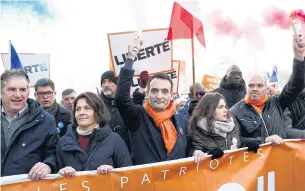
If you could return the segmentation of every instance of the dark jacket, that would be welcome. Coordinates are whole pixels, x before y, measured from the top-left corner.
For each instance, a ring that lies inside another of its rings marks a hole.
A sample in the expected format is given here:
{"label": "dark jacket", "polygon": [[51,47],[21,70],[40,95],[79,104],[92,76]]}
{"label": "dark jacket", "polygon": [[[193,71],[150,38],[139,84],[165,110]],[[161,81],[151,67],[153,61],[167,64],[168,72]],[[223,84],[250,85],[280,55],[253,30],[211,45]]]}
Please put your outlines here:
{"label": "dark jacket", "polygon": [[[65,108],[61,106],[57,103],[58,105],[58,109],[54,116],[56,123],[58,131],[61,138],[66,133],[68,125],[71,124],[72,119],[71,112],[66,109]],[[63,126],[62,128],[61,124],[62,122]]]}
{"label": "dark jacket", "polygon": [[[292,120],[292,125],[295,129],[295,126],[302,117],[305,116],[305,92],[302,92],[291,105],[288,106],[288,108],[290,112],[290,116]],[[297,129],[301,130],[305,130],[305,119],[297,128]]]}
{"label": "dark jacket", "polygon": [[60,138],[56,151],[58,165],[58,169],[70,166],[77,171],[81,171],[96,170],[99,166],[104,165],[110,165],[116,168],[132,165],[131,158],[130,154],[127,147],[125,143],[119,135],[113,132],[107,124],[98,129],[94,129],[91,135],[87,151],[84,151],[80,146],[78,142],[78,136],[76,131],[76,127],[71,125],[68,128],[66,135]]}
{"label": "dark jacket", "polygon": [[[296,139],[300,138],[305,139],[305,119],[301,119],[305,116],[305,104],[304,93],[301,93],[297,99],[297,100],[292,103],[294,104],[289,105],[288,108],[285,109],[284,114],[286,121],[286,133],[288,138],[291,139]],[[299,122],[299,120],[301,120],[303,121],[296,127],[296,126]]]}
{"label": "dark jacket", "polygon": [[293,70],[291,77],[289,81],[285,86],[280,94],[275,96],[269,97],[269,99],[264,106],[262,115],[259,115],[251,105],[247,103],[243,100],[238,103],[230,109],[231,113],[236,117],[241,126],[241,136],[255,139],[261,143],[264,143],[266,137],[276,134],[284,139],[287,138],[286,131],[286,126],[284,117],[283,113],[285,108],[293,102],[302,90],[304,86],[304,78],[305,66],[304,62],[299,61],[294,59]]}
{"label": "dark jacket", "polygon": [[102,99],[107,107],[110,114],[111,119],[110,120],[108,123],[110,127],[112,130],[113,131],[119,134],[123,139],[127,145],[130,150],[130,145],[129,134],[128,130],[126,127],[119,111],[117,108],[115,99],[108,98],[101,92],[100,96],[101,96]]}
{"label": "dark jacket", "polygon": [[[216,148],[218,148],[224,151],[225,150],[231,150],[231,146],[233,145],[232,141],[234,137],[237,141],[237,146],[238,148],[244,145],[241,141],[240,132],[240,127],[237,121],[235,121],[235,126],[231,132],[227,133],[227,134],[226,138],[223,137],[213,132],[209,132],[206,127],[197,127],[190,135],[191,140],[192,144],[191,143],[193,149],[190,150],[200,150],[204,152],[207,152],[212,150]],[[192,155],[192,153],[189,154]]]}
{"label": "dark jacket", "polygon": [[29,116],[22,126],[15,132],[12,138],[10,145],[6,145],[3,134],[3,129],[0,130],[2,131],[1,138],[1,176],[7,176],[12,175],[25,174],[29,173],[31,169],[36,163],[41,162],[46,164],[50,166],[54,173],[56,169],[56,159],[55,155],[56,147],[59,137],[58,135],[54,118],[49,114],[35,101],[31,99],[27,99],[28,107],[28,116]]}
{"label": "dark jacket", "polygon": [[184,105],[184,106],[177,112],[183,116],[185,116],[186,119],[188,119],[189,115],[188,116],[189,104],[192,99],[190,99],[188,100],[187,101]]}
{"label": "dark jacket", "polygon": [[238,86],[230,84],[227,81],[226,76],[224,76],[221,81],[220,86],[212,91],[212,92],[216,92],[221,94],[225,97],[228,107],[230,108],[245,97],[246,93],[246,89],[244,80],[242,80],[242,83]]}
{"label": "dark jacket", "polygon": [[[142,106],[138,105],[134,105],[130,97],[130,90],[132,83],[132,79],[135,71],[127,69],[123,67],[120,72],[118,82],[116,93],[117,108],[118,108],[124,120],[126,125],[130,132],[131,150],[133,159],[135,165],[178,159],[186,157],[187,141],[187,124],[183,117],[178,114],[174,114],[171,119],[174,124],[176,128],[178,137],[175,145],[171,153],[167,157],[167,151],[164,144],[160,129],[156,125],[151,117],[149,117],[145,110]],[[132,62],[131,58],[126,61]]]}

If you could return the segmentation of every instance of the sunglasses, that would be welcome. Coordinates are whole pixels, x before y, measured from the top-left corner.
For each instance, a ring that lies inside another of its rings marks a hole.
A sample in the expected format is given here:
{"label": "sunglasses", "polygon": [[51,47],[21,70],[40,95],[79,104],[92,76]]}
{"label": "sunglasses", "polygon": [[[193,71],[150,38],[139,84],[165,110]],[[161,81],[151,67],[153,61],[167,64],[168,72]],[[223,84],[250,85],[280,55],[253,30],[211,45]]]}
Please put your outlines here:
{"label": "sunglasses", "polygon": [[[196,97],[199,96],[204,96],[205,94],[205,92],[196,92]],[[194,94],[192,93],[187,94],[190,96],[188,97],[192,97]]]}

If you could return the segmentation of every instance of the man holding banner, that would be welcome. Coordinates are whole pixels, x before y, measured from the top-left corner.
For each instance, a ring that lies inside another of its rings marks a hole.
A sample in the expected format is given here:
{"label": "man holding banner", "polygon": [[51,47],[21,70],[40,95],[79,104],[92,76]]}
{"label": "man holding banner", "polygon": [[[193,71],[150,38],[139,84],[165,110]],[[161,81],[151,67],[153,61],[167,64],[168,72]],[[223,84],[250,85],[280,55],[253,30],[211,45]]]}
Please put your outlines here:
{"label": "man holding banner", "polygon": [[56,147],[59,137],[57,132],[54,118],[45,111],[43,109],[35,100],[28,98],[29,94],[29,77],[24,71],[18,70],[11,71],[7,70],[1,76],[1,148],[1,176],[5,176],[23,174],[29,173],[29,178],[33,180],[38,180],[43,178],[48,174],[55,172],[56,166],[56,159],[55,155]]}
{"label": "man holding banner", "polygon": [[[231,112],[238,120],[241,126],[241,136],[255,139],[260,143],[270,142],[276,145],[283,144],[283,139],[290,138],[287,134],[287,128],[284,117],[284,111],[289,105],[293,103],[304,88],[304,81],[305,65],[304,61],[305,53],[305,30],[304,32],[293,39],[293,52],[294,50],[293,69],[289,82],[285,86],[279,95],[268,97],[267,81],[260,75],[255,75],[251,76],[248,86],[248,93],[243,100],[238,103],[231,108]],[[290,129],[290,134],[293,129]]]}
{"label": "man holding banner", "polygon": [[[180,115],[175,113],[175,104],[171,99],[173,88],[173,82],[167,74],[163,73],[157,73],[149,79],[147,89],[148,95],[148,100],[144,102],[143,106],[134,104],[130,97],[130,90],[134,73],[133,66],[133,61],[138,54],[141,46],[141,41],[137,37],[128,47],[128,57],[123,68],[122,67],[119,76],[115,98],[117,102],[117,106],[126,125],[130,132],[131,142],[131,151],[134,162],[135,165],[151,163],[177,159],[184,158],[187,156],[187,121]],[[195,161],[198,162],[205,158],[205,154],[199,150],[195,152]]]}

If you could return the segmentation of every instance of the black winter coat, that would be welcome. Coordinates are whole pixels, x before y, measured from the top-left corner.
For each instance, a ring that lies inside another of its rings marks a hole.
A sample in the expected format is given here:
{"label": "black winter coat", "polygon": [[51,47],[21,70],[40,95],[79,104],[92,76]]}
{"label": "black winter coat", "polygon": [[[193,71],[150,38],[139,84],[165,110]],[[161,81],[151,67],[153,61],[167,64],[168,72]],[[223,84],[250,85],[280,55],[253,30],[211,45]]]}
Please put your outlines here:
{"label": "black winter coat", "polygon": [[213,90],[212,92],[216,92],[221,94],[225,97],[228,107],[230,108],[240,101],[245,97],[246,93],[246,89],[244,80],[242,80],[242,84],[241,84],[238,86],[233,85],[228,83],[225,75],[221,80],[220,87]]}
{"label": "black winter coat", "polygon": [[128,166],[132,165],[131,157],[127,147],[125,143],[121,137],[117,134],[113,132],[107,124],[103,126],[98,129],[94,129],[91,135],[87,151],[84,151],[79,144],[77,136],[76,127],[71,125],[68,128],[66,135],[60,138],[59,143],[56,150],[57,161],[59,170],[67,166],[71,166],[73,168],[77,171],[83,171],[96,170],[99,166],[104,165],[110,165],[116,168]]}
{"label": "black winter coat", "polygon": [[[179,114],[174,114],[171,119],[171,120],[176,128],[178,136],[177,141],[171,153],[167,156],[167,151],[160,130],[156,125],[151,117],[147,113],[144,108],[140,105],[135,105],[132,101],[130,97],[130,87],[131,89],[133,75],[135,71],[133,70],[126,69],[123,67],[120,72],[118,82],[116,93],[117,108],[118,108],[124,120],[126,125],[130,132],[131,150],[132,155],[135,165],[144,164],[165,161],[183,158],[187,156],[187,122],[184,117]],[[133,62],[130,58],[125,62]]]}
{"label": "black winter coat", "polygon": [[56,158],[55,154],[56,150],[56,146],[58,142],[59,136],[57,132],[55,121],[53,117],[44,110],[40,104],[35,101],[31,99],[27,99],[28,107],[28,119],[24,123],[14,134],[11,140],[11,145],[6,145],[5,143],[3,129],[1,128],[2,133],[1,136],[1,176],[7,176],[12,175],[25,174],[29,173],[31,169],[36,163],[41,162],[49,165],[54,172],[56,169]]}
{"label": "black winter coat", "polygon": [[112,130],[120,135],[127,145],[130,150],[130,145],[129,134],[128,130],[126,127],[119,111],[117,108],[115,99],[107,98],[101,91],[101,93],[100,95],[105,104],[106,105],[111,117],[110,121],[108,123],[110,127]]}
{"label": "black winter coat", "polygon": [[264,143],[266,137],[276,134],[284,139],[287,138],[286,132],[286,128],[284,112],[285,108],[292,103],[293,103],[304,87],[304,81],[305,63],[294,59],[293,67],[293,71],[291,77],[289,81],[285,86],[280,94],[275,96],[269,97],[269,100],[265,104],[263,110],[262,115],[259,115],[254,108],[243,100],[238,103],[230,109],[231,113],[235,116],[239,123],[241,127],[241,136],[254,139],[260,142],[260,143]]}

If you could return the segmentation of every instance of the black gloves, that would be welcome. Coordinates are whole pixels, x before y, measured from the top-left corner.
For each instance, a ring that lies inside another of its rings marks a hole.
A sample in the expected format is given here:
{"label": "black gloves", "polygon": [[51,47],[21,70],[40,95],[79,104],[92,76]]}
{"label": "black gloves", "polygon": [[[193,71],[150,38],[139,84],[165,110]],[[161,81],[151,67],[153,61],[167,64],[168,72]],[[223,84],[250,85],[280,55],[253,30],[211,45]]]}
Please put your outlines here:
{"label": "black gloves", "polygon": [[224,153],[221,149],[217,148],[211,150],[207,153],[210,155],[212,155],[212,160],[222,157],[224,154]]}
{"label": "black gloves", "polygon": [[245,144],[246,147],[248,147],[248,151],[254,151],[252,152],[257,153],[257,151],[259,147],[259,143],[256,141],[247,141]]}

